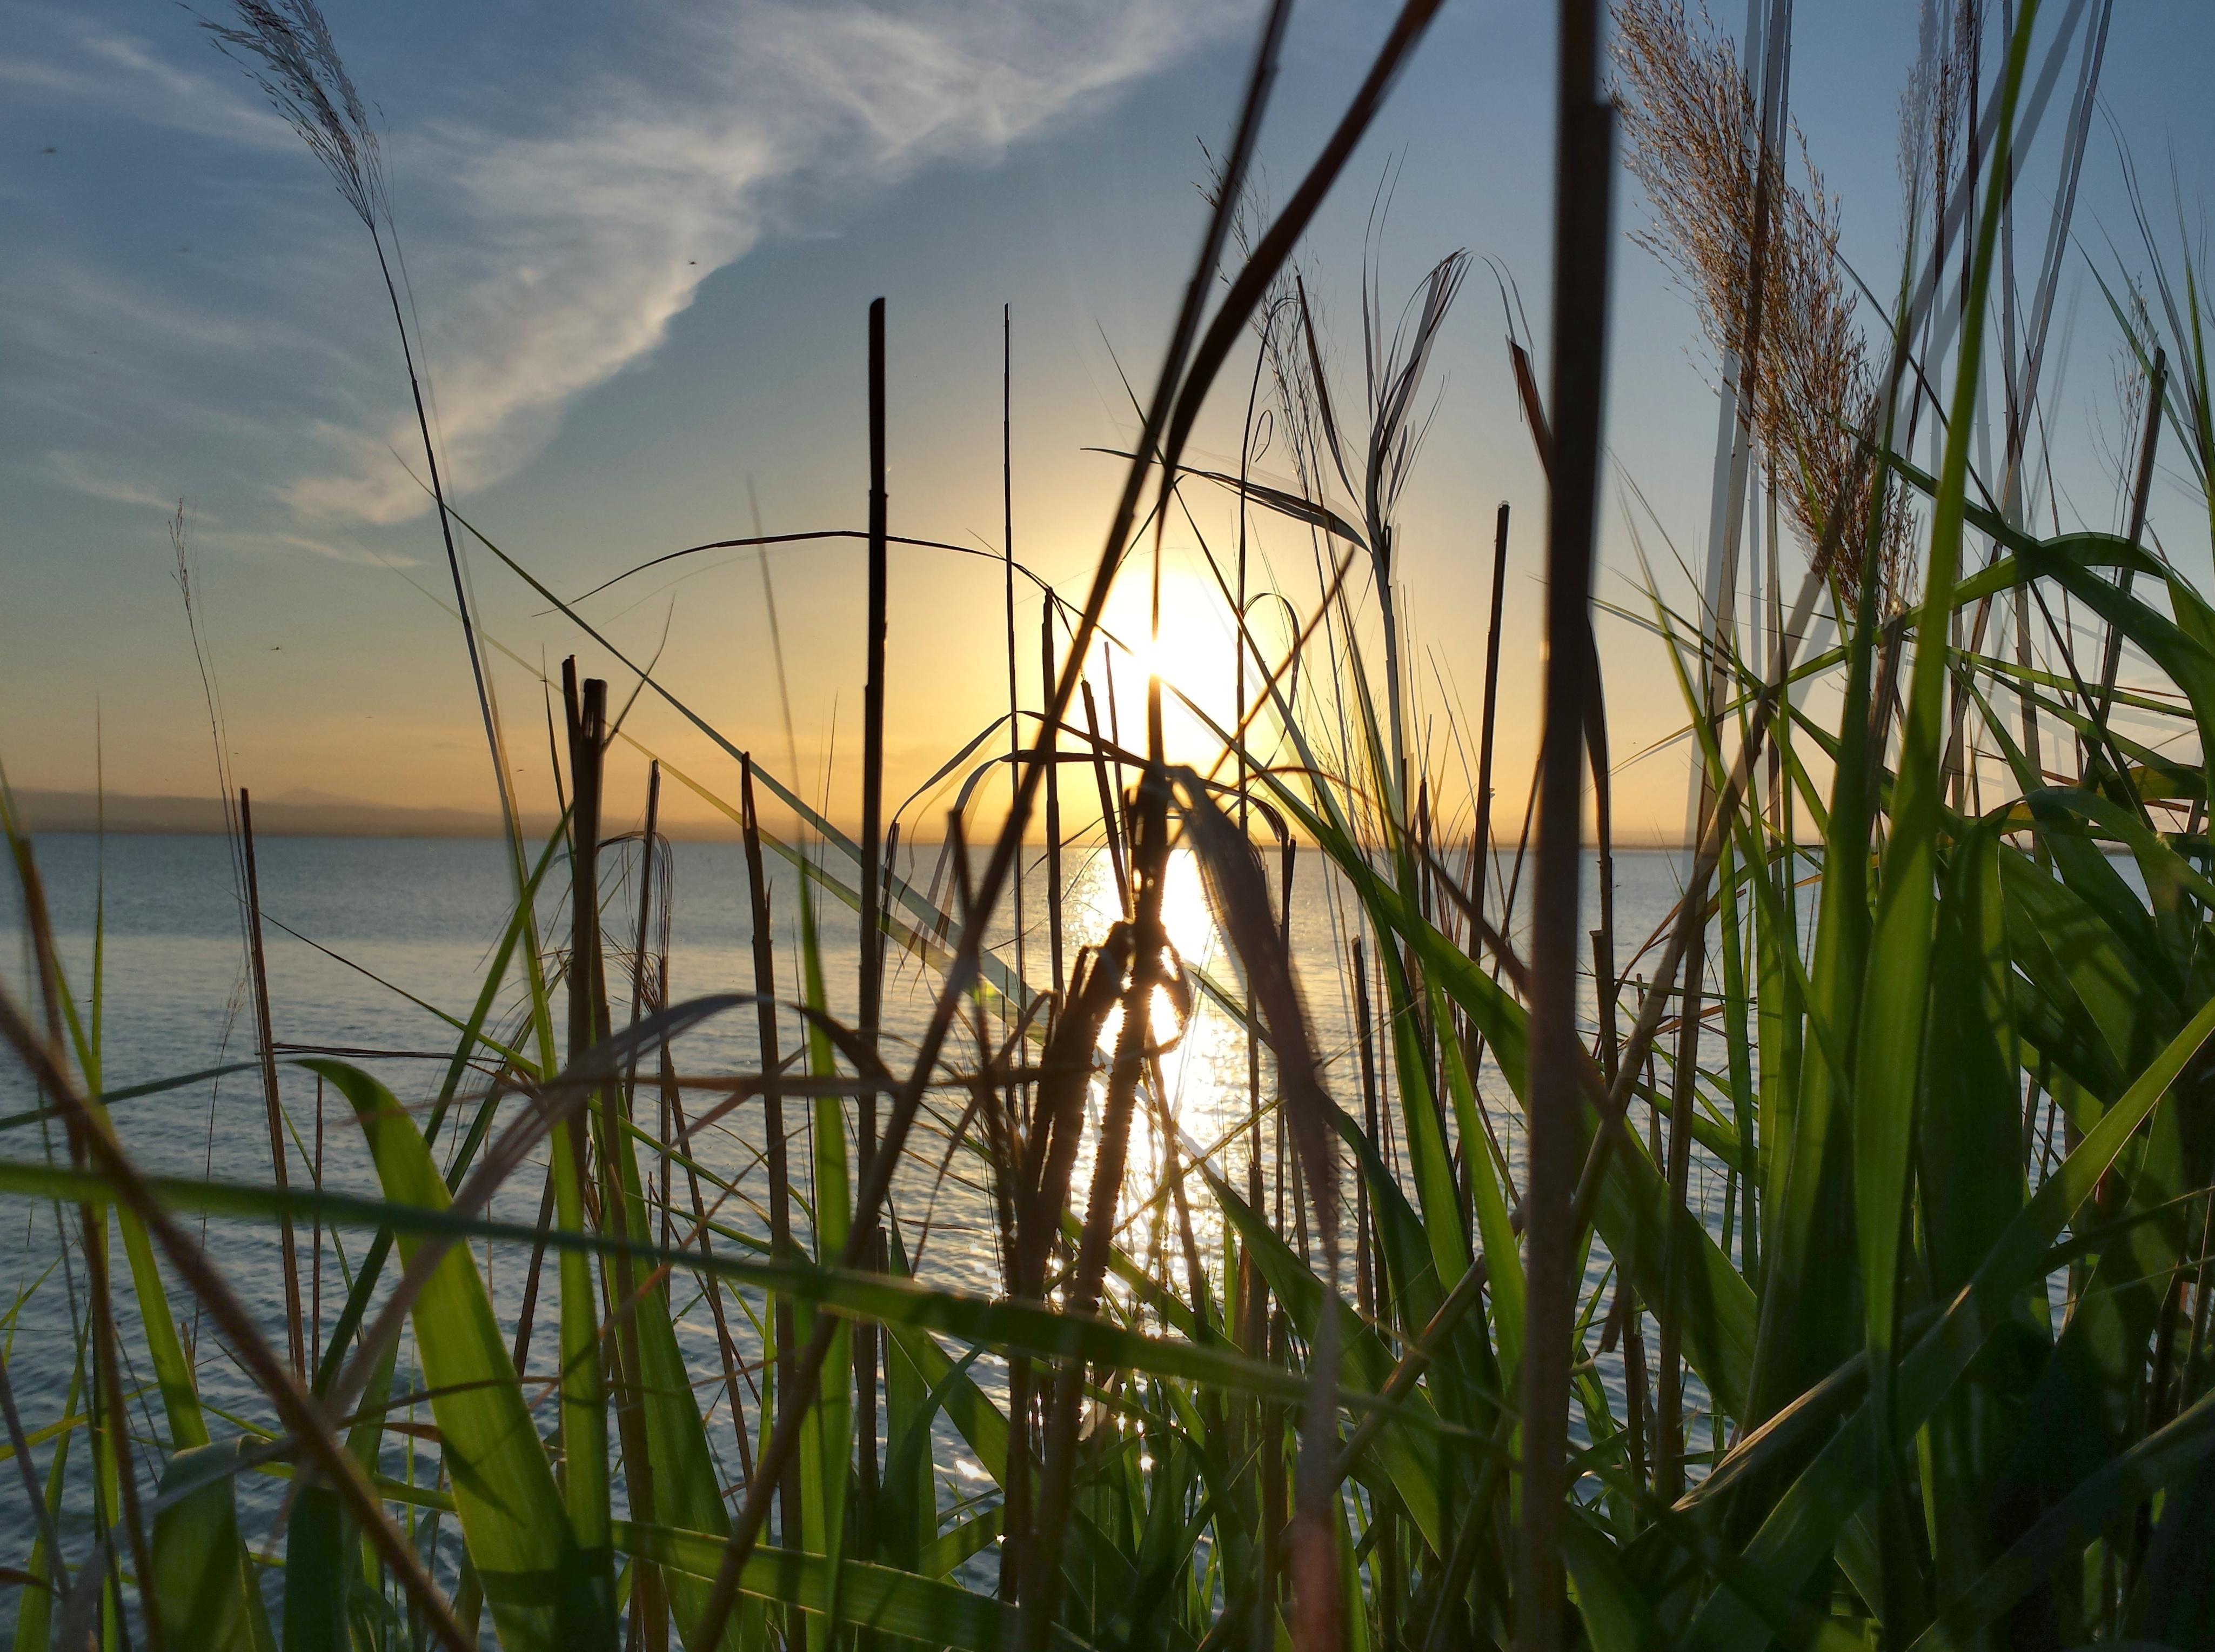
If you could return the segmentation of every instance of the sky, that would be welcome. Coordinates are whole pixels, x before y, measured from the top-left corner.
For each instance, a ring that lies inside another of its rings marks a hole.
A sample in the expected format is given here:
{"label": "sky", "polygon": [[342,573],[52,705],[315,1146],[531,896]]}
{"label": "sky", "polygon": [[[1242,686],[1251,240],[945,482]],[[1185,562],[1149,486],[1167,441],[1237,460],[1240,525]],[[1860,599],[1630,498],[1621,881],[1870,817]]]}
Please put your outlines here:
{"label": "sky", "polygon": [[[1228,137],[1261,9],[1252,0],[651,0],[627,6],[328,0],[332,34],[382,125],[404,271],[450,493],[469,522],[565,598],[666,551],[707,541],[865,523],[865,309],[887,299],[891,529],[977,550],[897,550],[891,577],[887,789],[907,798],[1007,705],[1002,631],[1002,305],[1010,316],[1014,555],[1066,595],[1090,576],[1131,439],[1207,217],[1200,187]],[[235,779],[257,790],[490,812],[494,785],[394,330],[369,239],[301,143],[185,9],[160,0],[62,5],[0,3],[0,760],[15,787],[202,795],[216,786],[203,657]],[[1553,113],[1549,7],[1450,0],[1303,249],[1338,386],[1358,388],[1364,267],[1394,312],[1435,261],[1462,249],[1475,260],[1424,387],[1431,420],[1398,531],[1418,715],[1442,771],[1478,702],[1495,506],[1514,508],[1502,666],[1500,807],[1519,811],[1535,745],[1545,501],[1507,369],[1499,282],[1511,281],[1544,340]],[[755,552],[699,555],[617,585],[580,611],[733,742],[850,819],[861,736],[863,556],[850,540],[770,553],[785,691]],[[2194,236],[2215,149],[2202,98],[2215,15],[2201,0],[2129,0],[2117,8],[2066,280],[2054,441],[2065,525],[2114,525],[2115,338],[2090,275],[2141,262],[2118,180],[2126,145],[2173,239],[2170,175]],[[1667,587],[1705,544],[1715,373],[1690,300],[1637,236],[1649,210],[1627,176],[1617,192],[1600,590],[1615,605],[1641,606],[1640,544]],[[1917,56],[1917,0],[1805,0],[1795,20],[1793,114],[1842,213],[1847,258],[1887,291],[1900,257],[1899,95]],[[637,679],[480,548],[469,564],[523,795],[549,801],[541,672],[572,652],[624,703]],[[1390,19],[1379,4],[1310,0],[1297,10],[1262,144],[1258,202],[1288,195],[1360,77]],[[1667,656],[1643,630],[1602,619],[1620,828],[1630,838],[1682,831],[1683,748],[1631,760],[1682,721]],[[1163,669],[1206,704],[1230,700],[1229,629],[1183,524],[1167,545]],[[708,791],[734,795],[729,759],[649,695],[626,728]],[[1252,355],[1234,359],[1195,437],[1196,463],[1235,465]],[[2164,474],[2153,513],[2188,571],[2206,568],[2179,477]],[[1290,593],[1314,589],[1306,539],[1272,527],[1257,549]],[[2021,185],[2027,214],[2043,225],[2059,101]],[[1038,596],[1017,597],[1023,702],[1037,704]],[[181,500],[202,657],[186,623],[169,527]],[[679,826],[715,821],[711,804],[673,782],[666,814]],[[1144,580],[1118,588],[1109,624],[1144,632]],[[617,754],[613,809],[637,809],[641,757]],[[935,838],[950,794],[917,807],[906,830]]]}

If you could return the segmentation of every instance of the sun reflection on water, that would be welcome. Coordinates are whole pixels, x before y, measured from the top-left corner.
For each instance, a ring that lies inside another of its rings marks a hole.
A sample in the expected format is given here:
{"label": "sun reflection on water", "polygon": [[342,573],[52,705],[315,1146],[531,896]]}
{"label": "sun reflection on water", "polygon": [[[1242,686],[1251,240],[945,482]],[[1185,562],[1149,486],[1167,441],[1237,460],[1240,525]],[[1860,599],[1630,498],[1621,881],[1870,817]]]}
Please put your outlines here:
{"label": "sun reflection on water", "polygon": [[[1179,1160],[1213,1148],[1248,1115],[1246,1040],[1242,1029],[1200,989],[1198,977],[1204,973],[1236,998],[1241,996],[1232,964],[1221,938],[1196,857],[1181,848],[1169,856],[1163,891],[1163,928],[1193,983],[1190,1013],[1178,1038],[1177,1013],[1166,993],[1157,992],[1150,1014],[1159,1055],[1160,1096],[1152,1096],[1152,1074],[1146,1077],[1132,1121],[1120,1216],[1122,1248],[1142,1264],[1164,1245],[1173,1252],[1181,1244],[1166,1199],[1160,1197],[1166,1160],[1157,1115],[1163,1110],[1181,1138]],[[1065,909],[1072,944],[1097,946],[1125,913],[1114,875],[1104,856],[1095,857],[1073,877]],[[1089,1199],[1098,1124],[1107,1097],[1105,1064],[1120,1029],[1120,1006],[1108,1017],[1101,1039],[1104,1070],[1095,1077],[1088,1100],[1093,1127],[1086,1131],[1072,1179],[1071,1206],[1082,1210]],[[1202,1188],[1188,1188],[1197,1241],[1211,1264],[1219,1251],[1212,1203]],[[1245,1151],[1239,1147],[1228,1155],[1242,1172]],[[1229,1173],[1233,1164],[1218,1160],[1218,1173]]]}

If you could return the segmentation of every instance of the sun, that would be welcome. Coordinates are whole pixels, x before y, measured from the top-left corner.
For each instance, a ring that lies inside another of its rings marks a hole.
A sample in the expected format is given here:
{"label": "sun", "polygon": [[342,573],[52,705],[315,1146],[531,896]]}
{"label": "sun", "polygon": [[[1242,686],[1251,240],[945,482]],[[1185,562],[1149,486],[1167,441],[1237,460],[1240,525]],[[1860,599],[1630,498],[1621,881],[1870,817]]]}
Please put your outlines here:
{"label": "sun", "polygon": [[1112,593],[1102,622],[1116,642],[1095,645],[1091,672],[1097,694],[1111,675],[1115,690],[1114,719],[1127,749],[1138,750],[1144,739],[1148,680],[1157,676],[1164,686],[1164,734],[1174,760],[1186,760],[1218,749],[1220,741],[1191,706],[1225,729],[1235,718],[1236,646],[1231,619],[1221,595],[1207,574],[1173,567],[1163,569],[1158,634],[1154,631],[1148,569],[1134,564]]}

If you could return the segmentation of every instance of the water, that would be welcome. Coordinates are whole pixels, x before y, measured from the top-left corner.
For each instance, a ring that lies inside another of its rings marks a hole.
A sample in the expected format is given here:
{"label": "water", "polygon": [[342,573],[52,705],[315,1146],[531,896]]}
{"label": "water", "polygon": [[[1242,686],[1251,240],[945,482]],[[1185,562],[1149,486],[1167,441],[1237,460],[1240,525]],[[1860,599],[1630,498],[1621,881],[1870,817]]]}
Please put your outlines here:
{"label": "water", "polygon": [[[510,915],[505,849],[482,840],[266,839],[258,848],[272,1028],[279,1047],[352,1052],[408,1104],[432,1098],[456,1040],[445,1015],[466,1019]],[[254,1012],[230,846],[215,838],[53,835],[36,844],[64,968],[89,1018],[97,894],[101,907],[103,1084],[110,1090],[253,1057]],[[925,1109],[894,1190],[894,1215],[928,1281],[991,1293],[1001,1275],[979,1163],[947,1149],[963,1096],[945,1090]],[[139,1164],[150,1172],[267,1182],[269,1130],[259,1072],[248,1071],[116,1104],[115,1126]],[[83,1286],[74,1268],[55,1269],[58,1223],[75,1215],[27,1199],[0,1207],[0,1245],[18,1299],[9,1368],[28,1429],[61,1416]],[[753,986],[747,879],[739,844],[681,843],[671,853],[666,973],[671,1001]],[[1164,1086],[1182,1149],[1243,1186],[1247,1105],[1245,1034],[1201,994],[1181,1041],[1164,1060]],[[1359,1115],[1360,1095],[1347,969],[1351,900],[1320,855],[1302,853],[1292,879],[1292,928],[1307,1006],[1333,1097]],[[294,1137],[291,1177],[350,1191],[377,1191],[358,1132],[334,1090],[318,1106],[315,1076],[288,1065],[280,1080]],[[278,1241],[267,1225],[193,1219],[193,1228],[281,1354],[288,1317]],[[759,1107],[749,1104],[694,1140],[699,1162],[745,1193],[721,1203],[718,1220],[765,1233]],[[1670,911],[1685,872],[1683,855],[1641,851],[1616,857],[1617,924],[1622,967]],[[1165,893],[1166,926],[1186,964],[1240,995],[1193,862],[1180,857]],[[241,1422],[210,1418],[218,1435],[267,1423],[266,1408],[180,1289],[172,1299],[196,1353],[205,1402]],[[325,1233],[317,1271],[307,1227],[299,1233],[307,1353],[336,1312],[367,1236]],[[750,1006],[712,1019],[677,1041],[677,1072],[698,1078],[759,1070]],[[630,1015],[629,954],[636,924],[635,847],[610,849],[604,868],[611,999],[618,1024]],[[1119,906],[1105,859],[1071,851],[1065,911],[1067,959],[1103,937]],[[740,1477],[712,1323],[696,1305],[678,1335],[715,1405],[708,1427],[727,1485]],[[885,1014],[890,1066],[922,1028],[938,980],[935,971],[902,956],[891,964]],[[832,1013],[851,1019],[857,948],[852,913],[825,900],[823,958]],[[797,997],[799,884],[794,869],[772,857],[772,903],[782,996]],[[478,1246],[498,1311],[511,1335],[524,1292],[526,1255]],[[1520,1122],[1505,1084],[1488,1067],[1479,1079],[1517,1183],[1523,1171]],[[1050,979],[1040,877],[1032,869],[1021,960],[1032,981]],[[1140,1202],[1157,1187],[1161,1146],[1142,1112],[1126,1195]],[[25,940],[12,887],[1,912],[9,989],[28,1004]],[[527,1170],[494,1200],[496,1217],[535,1221],[543,1176]],[[948,1429],[935,1458],[968,1495],[985,1477],[958,1438]],[[283,1483],[250,1479],[242,1492],[248,1532],[265,1531]],[[1197,1182],[1192,1213],[1208,1266],[1220,1268],[1220,1225]],[[36,1124],[17,1127],[0,1151],[19,1161],[63,1150]],[[0,1548],[28,1553],[29,1512],[15,1497],[0,1515]],[[493,1020],[496,1038],[525,1041],[519,992],[511,984]],[[1694,1201],[1719,1219],[1721,1177],[1701,1155]],[[0,1079],[0,1111],[33,1108],[36,1100],[11,1066]],[[948,1069],[975,1071],[976,1039],[958,1034],[941,1059]],[[1142,1258],[1171,1237],[1139,1221],[1123,1239]],[[530,1366],[551,1370],[553,1320],[542,1313]],[[73,1550],[84,1544],[91,1511],[73,1502],[64,1512]],[[564,933],[559,895],[541,891],[546,936]],[[118,1289],[126,1346],[137,1336],[129,1291]],[[1012,969],[1018,950],[1006,924],[995,954]],[[1596,877],[1587,868],[1587,928],[1598,924]],[[405,1443],[393,1443],[384,1467],[405,1474]],[[742,1356],[760,1350],[734,1313]],[[798,1027],[788,1012],[779,1030],[788,1053]],[[651,1126],[650,1086],[641,1086],[640,1121]],[[672,1193],[680,1214],[690,1209],[681,1175]],[[695,1091],[685,1103],[695,1115],[718,1097]],[[929,852],[907,875],[929,887]],[[138,1432],[144,1441],[165,1434],[149,1416]],[[1586,1287],[1607,1266],[1596,1247]],[[980,1360],[979,1380],[997,1384],[997,1367]],[[33,1452],[41,1477],[52,1446]],[[811,1109],[788,1105],[795,1128]]]}

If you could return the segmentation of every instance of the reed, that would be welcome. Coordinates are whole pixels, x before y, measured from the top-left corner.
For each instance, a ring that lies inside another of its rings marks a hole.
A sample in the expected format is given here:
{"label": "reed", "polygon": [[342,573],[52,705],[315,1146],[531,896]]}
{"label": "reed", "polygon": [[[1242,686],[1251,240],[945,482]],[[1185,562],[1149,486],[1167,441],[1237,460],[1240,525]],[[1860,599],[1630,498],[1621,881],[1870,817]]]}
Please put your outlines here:
{"label": "reed", "polygon": [[[1617,109],[1601,95],[1602,17],[1564,0],[1553,302],[1544,367],[1513,337],[1501,389],[1527,416],[1547,479],[1544,735],[1533,803],[1512,857],[1494,814],[1503,590],[1514,571],[1506,505],[1491,525],[1492,591],[1475,776],[1456,791],[1451,708],[1430,705],[1398,652],[1396,510],[1424,425],[1417,397],[1464,266],[1443,259],[1390,337],[1365,274],[1359,433],[1339,423],[1326,325],[1291,261],[1438,8],[1409,0],[1287,205],[1273,216],[1249,187],[1289,9],[1265,19],[1208,218],[1097,565],[1066,605],[1014,558],[1008,420],[995,615],[1007,654],[1007,745],[995,715],[925,793],[960,783],[939,877],[917,876],[925,822],[881,796],[892,556],[960,549],[889,531],[883,307],[873,306],[862,823],[851,837],[439,499],[441,532],[475,539],[629,675],[546,683],[561,822],[526,845],[512,811],[514,899],[436,1086],[396,1093],[355,1063],[273,1041],[248,799],[238,795],[267,1176],[151,1176],[126,1102],[203,1084],[209,1072],[144,1078],[103,1062],[101,969],[73,981],[55,943],[34,846],[0,786],[30,947],[0,1026],[34,1103],[1,1121],[0,1189],[58,1235],[65,1348],[10,1346],[0,1397],[24,1505],[14,1644],[690,1649],[2189,1647],[2215,1641],[2215,864],[2204,755],[2215,732],[2215,600],[2159,551],[2158,441],[2206,495],[2209,384],[2190,261],[2103,269],[2139,423],[2118,472],[2117,533],[2072,530],[1991,475],[1971,440],[1989,384],[2014,385],[2004,427],[2044,427],[2042,297],[2009,321],[2010,176],[2077,52],[2078,93],[2062,137],[2079,161],[2108,9],[2033,4],[1932,28],[1928,95],[1910,97],[1916,225],[1885,332],[1863,336],[1837,267],[1838,214],[1778,155],[1782,114],[1674,0],[1620,0],[1612,36],[1629,175],[1658,194],[1655,249],[1693,288],[1727,365],[1718,503],[1733,542],[1774,501],[1750,588],[1735,573],[1638,615],[1680,688],[1697,810],[1683,896],[1652,935],[1617,934],[1609,739],[1592,636]],[[1238,652],[1234,722],[1203,766],[1172,762],[1148,684],[1146,738],[1124,742],[1105,600],[1188,491],[1237,513],[1236,562],[1217,567]],[[374,234],[389,223],[371,128],[309,0],[243,7],[221,38],[248,55]],[[739,828],[745,865],[746,979],[678,999],[662,786],[682,785]],[[1220,1140],[1199,1139],[1169,1078],[1174,1047],[1226,1019],[1248,1092]],[[282,1345],[188,1219],[219,1215],[281,1235],[290,1304]],[[1182,456],[1216,378],[1253,348],[1244,451],[1234,472],[1187,469]],[[649,689],[723,755],[695,775],[608,707]],[[1200,875],[1227,967],[1179,956],[1165,904],[1187,863]],[[990,1286],[946,1282],[932,1235],[942,1201],[991,1246]],[[378,1191],[328,1186],[321,1097],[351,1116]],[[828,1009],[830,914],[861,938],[857,1016]],[[1065,921],[1081,863],[1097,857],[1113,915],[1095,935]],[[311,1176],[292,1176],[293,1059],[316,1077]],[[1040,594],[1038,697],[1025,703],[1017,596]],[[1946,398],[1937,461],[1914,463],[1912,402]],[[709,1062],[697,1029],[736,1017],[752,1061]],[[1264,591],[1264,550],[1298,550],[1315,576]],[[646,795],[613,795],[616,741],[648,760]],[[218,1411],[201,1384],[227,1360],[253,1386]],[[1339,921],[1316,949],[1293,921],[1296,897]],[[1097,828],[1068,832],[1064,801],[1096,795]],[[2028,476],[2028,436],[2000,444],[2009,476]],[[1585,929],[1584,869],[1596,860],[1598,928]]]}

